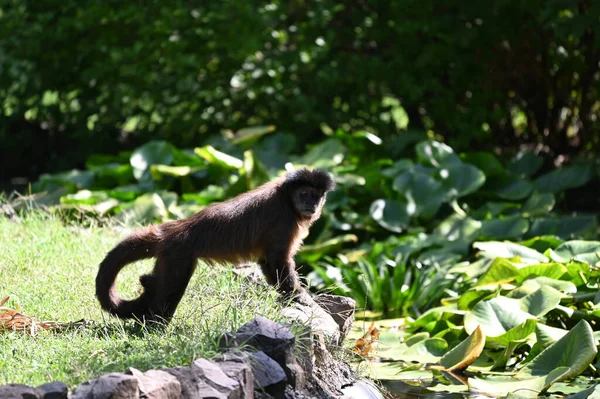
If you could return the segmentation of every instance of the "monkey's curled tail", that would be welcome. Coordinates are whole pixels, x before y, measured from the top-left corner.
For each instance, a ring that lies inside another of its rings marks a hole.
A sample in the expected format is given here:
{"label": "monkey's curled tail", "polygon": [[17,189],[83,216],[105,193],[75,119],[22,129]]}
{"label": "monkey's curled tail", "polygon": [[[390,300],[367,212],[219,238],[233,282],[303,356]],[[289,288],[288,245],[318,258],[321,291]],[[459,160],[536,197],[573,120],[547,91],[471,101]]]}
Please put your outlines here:
{"label": "monkey's curled tail", "polygon": [[149,292],[146,289],[141,296],[133,300],[125,300],[119,294],[116,288],[116,278],[122,268],[131,263],[140,260],[155,257],[157,245],[160,240],[154,227],[150,227],[140,232],[133,234],[122,241],[108,253],[101,263],[96,279],[96,295],[103,309],[121,318],[131,318],[135,317],[140,318],[147,313]]}

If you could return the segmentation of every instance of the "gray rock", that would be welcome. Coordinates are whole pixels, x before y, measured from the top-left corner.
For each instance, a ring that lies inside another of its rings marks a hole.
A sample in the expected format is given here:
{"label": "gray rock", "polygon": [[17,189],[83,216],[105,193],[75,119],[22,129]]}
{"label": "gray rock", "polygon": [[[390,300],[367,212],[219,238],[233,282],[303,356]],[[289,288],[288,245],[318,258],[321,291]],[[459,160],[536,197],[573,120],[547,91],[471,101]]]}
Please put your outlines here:
{"label": "gray rock", "polygon": [[328,344],[338,345],[340,340],[340,329],[337,323],[330,314],[325,311],[309,294],[304,294],[291,303],[289,307],[285,308],[281,311],[282,315],[291,320],[308,326],[314,334],[323,336]]}
{"label": "gray rock", "polygon": [[249,354],[251,364],[254,377],[254,388],[258,391],[266,392],[276,398],[283,398],[287,380],[286,374],[280,365],[268,356],[263,351],[259,351]]}
{"label": "gray rock", "polygon": [[326,294],[322,294],[314,297],[315,302],[319,304],[333,319],[338,324],[340,335],[338,342],[341,345],[348,334],[354,321],[355,310],[356,306],[356,301],[351,298],[341,296]]}
{"label": "gray rock", "polygon": [[36,388],[43,394],[42,399],[68,399],[68,389],[67,385],[63,382],[59,381],[52,382],[41,385]]}
{"label": "gray rock", "polygon": [[199,387],[207,392],[214,392],[216,396],[214,397],[233,399],[244,399],[242,385],[234,379],[229,377],[219,366],[218,364],[204,359],[197,359],[191,366],[192,370],[199,378],[200,382]]}
{"label": "gray rock", "polygon": [[108,373],[95,380],[87,382],[79,386],[73,393],[70,399],[135,399],[139,398],[138,380],[135,377],[121,373]]}
{"label": "gray rock", "polygon": [[20,384],[7,384],[9,385],[0,386],[0,398],[5,399],[42,399],[42,393],[35,388],[26,385]]}
{"label": "gray rock", "polygon": [[246,345],[263,352],[269,357],[276,361],[281,367],[285,369],[287,364],[293,364],[295,361],[294,355],[295,341],[295,337],[289,329],[264,317],[257,317],[239,328],[237,332],[230,336],[235,346]]}
{"label": "gray rock", "polygon": [[240,383],[245,398],[250,399],[254,399],[254,377],[248,355],[241,353],[228,352],[223,354],[212,360],[217,363],[226,375]]}
{"label": "gray rock", "polygon": [[199,394],[199,379],[197,375],[193,371],[192,373],[191,367],[176,367],[160,370],[168,373],[172,375],[177,379],[180,384],[182,397],[185,398],[195,398],[202,397]]}
{"label": "gray rock", "polygon": [[156,370],[150,370],[144,373],[134,368],[130,368],[125,371],[126,374],[134,376],[138,380],[140,397],[146,399],[178,399],[182,398],[181,385],[176,377],[164,371]]}

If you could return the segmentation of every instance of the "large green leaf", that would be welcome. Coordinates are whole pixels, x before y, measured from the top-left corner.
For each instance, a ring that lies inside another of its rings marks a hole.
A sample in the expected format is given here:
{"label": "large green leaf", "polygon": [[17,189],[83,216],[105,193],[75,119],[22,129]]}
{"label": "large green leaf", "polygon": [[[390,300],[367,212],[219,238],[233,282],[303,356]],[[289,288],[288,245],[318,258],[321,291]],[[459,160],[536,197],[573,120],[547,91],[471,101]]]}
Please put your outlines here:
{"label": "large green leaf", "polygon": [[[600,260],[600,241],[594,241],[572,240],[564,243],[555,249],[554,253],[566,260],[574,259],[580,261],[585,261],[594,264]],[[593,260],[593,262],[589,262],[589,260]]]}
{"label": "large green leaf", "polygon": [[443,143],[435,141],[424,141],[417,144],[415,148],[418,159],[420,163],[437,167],[441,167],[443,165],[453,163],[461,163],[460,158],[456,155],[451,147]]}
{"label": "large green leaf", "polygon": [[108,188],[125,185],[134,182],[133,167],[129,164],[110,163],[104,165],[91,167],[90,170],[94,173],[95,177],[94,186],[100,188]]}
{"label": "large green leaf", "polygon": [[594,236],[597,225],[597,220],[595,216],[591,215],[581,215],[577,216],[565,216],[559,217],[537,218],[532,220],[530,229],[526,235],[530,237],[549,234],[558,236],[564,239]]}
{"label": "large green leaf", "polygon": [[201,205],[206,205],[213,202],[223,200],[225,195],[225,191],[223,187],[214,185],[209,185],[199,192],[195,193],[186,193],[181,196],[184,201],[194,201]]}
{"label": "large green leaf", "polygon": [[485,345],[486,339],[480,328],[478,327],[465,339],[445,354],[440,360],[440,364],[447,370],[464,370],[476,360],[481,354]]}
{"label": "large green leaf", "polygon": [[582,163],[555,169],[541,176],[535,180],[534,184],[537,190],[541,192],[556,193],[563,191],[570,188],[580,187],[590,181],[593,176],[593,166],[590,164]]}
{"label": "large green leaf", "polygon": [[486,336],[495,337],[504,334],[518,325],[523,323],[528,319],[539,317],[544,315],[558,305],[562,296],[557,290],[544,286],[531,294],[518,299],[509,298],[501,296],[477,303],[464,319],[465,330],[468,332],[473,331],[479,324]]}
{"label": "large green leaf", "polygon": [[519,299],[521,303],[521,309],[526,312],[536,317],[540,317],[543,316],[555,308],[560,302],[562,295],[559,291],[547,285],[546,284],[532,293]]}
{"label": "large green leaf", "polygon": [[496,258],[490,266],[489,268],[479,280],[476,285],[477,287],[492,285],[499,285],[515,281],[519,276],[519,269],[509,260],[502,258]]}
{"label": "large green leaf", "polygon": [[71,171],[54,174],[45,174],[41,175],[39,181],[35,183],[33,189],[38,192],[43,190],[52,191],[60,186],[65,186],[72,190],[90,188],[93,186],[95,179],[94,173],[90,171],[71,170]]}
{"label": "large green leaf", "polygon": [[149,223],[158,220],[165,221],[169,216],[169,208],[175,205],[177,199],[177,195],[173,193],[163,193],[148,193],[137,198],[132,204],[128,204],[118,215],[118,219],[124,223],[132,225]]}
{"label": "large green leaf", "polygon": [[488,241],[490,242],[477,242],[473,243],[473,247],[482,251],[488,256],[508,258],[518,257],[522,262],[531,264],[534,263],[547,262],[549,258],[534,250],[512,242]]}
{"label": "large green leaf", "polygon": [[543,158],[535,154],[531,151],[521,151],[515,155],[507,165],[507,169],[514,173],[518,175],[526,176],[530,176],[536,173],[540,169],[543,164]]}
{"label": "large green leaf", "polygon": [[552,327],[541,323],[537,323],[536,330],[537,343],[543,348],[547,347],[559,340],[567,334],[569,331],[561,328]]}
{"label": "large green leaf", "polygon": [[521,244],[527,247],[535,250],[542,253],[549,249],[553,249],[557,247],[564,242],[559,237],[551,235],[545,235],[543,236],[539,236],[531,238],[525,241],[521,242]]}
{"label": "large green leaf", "polygon": [[108,196],[105,192],[101,191],[80,190],[78,192],[64,196],[59,201],[64,204],[81,205],[93,205],[108,199]]}
{"label": "large green leaf", "polygon": [[[515,380],[511,377],[497,377],[499,378],[490,377],[486,379],[470,378],[468,382],[470,391],[486,394],[492,397],[530,398],[536,398],[539,394],[544,392],[553,384],[558,381],[565,379],[570,371],[568,367],[559,367],[539,377],[531,378],[524,380]],[[509,395],[514,393],[514,397]]]}
{"label": "large green leaf", "polygon": [[467,216],[454,213],[437,225],[432,235],[432,239],[436,243],[441,243],[444,241],[453,241],[462,240],[466,242],[469,242],[477,236],[482,223]]}
{"label": "large green leaf", "polygon": [[555,196],[551,193],[542,193],[534,192],[527,200],[523,205],[521,209],[521,213],[526,217],[531,216],[535,216],[544,215],[550,212],[554,208],[555,204]]}
{"label": "large green leaf", "polygon": [[461,154],[460,157],[463,161],[467,163],[472,164],[484,172],[484,173],[488,178],[492,176],[502,175],[506,173],[504,168],[502,164],[498,158],[495,154],[491,152],[486,152],[480,151],[478,152],[470,152]]}
{"label": "large green leaf", "polygon": [[495,337],[489,337],[488,340],[491,343],[502,346],[508,346],[512,343],[524,343],[528,341],[536,330],[537,322],[535,319],[527,319],[525,322],[514,327],[505,333]]}
{"label": "large green leaf", "polygon": [[417,165],[414,167],[407,168],[396,177],[393,182],[393,188],[404,196],[408,203],[408,210],[411,216],[415,216],[419,215],[424,217],[429,218],[435,215],[442,203],[448,199],[448,189],[442,185],[442,183],[431,176],[432,169],[423,168],[422,166]]}
{"label": "large green leaf", "polygon": [[483,221],[481,230],[480,232],[481,236],[499,239],[517,238],[523,235],[529,229],[529,222],[517,215],[508,217],[500,219],[495,219]]}
{"label": "large green leaf", "polygon": [[503,176],[495,178],[486,185],[486,190],[498,197],[504,200],[508,200],[515,201],[523,199],[530,195],[533,189],[533,185],[530,181],[514,175],[503,175]]}
{"label": "large green leaf", "polygon": [[378,351],[378,354],[384,358],[389,359],[407,362],[432,363],[437,363],[448,349],[448,345],[446,341],[440,338],[430,338],[418,342],[410,346],[403,343],[385,350]]}
{"label": "large green leaf", "polygon": [[145,176],[149,176],[147,173],[151,165],[159,164],[168,165],[172,164],[174,157],[173,153],[174,149],[170,143],[163,141],[151,141],[134,150],[130,158],[130,163],[133,168],[133,174],[136,179],[140,180]]}
{"label": "large green leaf", "polygon": [[396,200],[388,200],[378,199],[371,204],[370,210],[370,214],[373,219],[383,227],[391,231],[399,233],[408,225],[410,216],[407,210],[407,202]]}
{"label": "large green leaf", "polygon": [[298,164],[310,166],[316,168],[322,168],[327,169],[339,164],[344,160],[346,148],[342,142],[336,139],[328,139],[314,146],[304,155],[297,158],[294,162],[294,164]]}
{"label": "large green leaf", "polygon": [[458,163],[450,163],[443,166],[438,170],[437,178],[441,180],[444,185],[449,191],[452,197],[461,197],[474,192],[485,183],[485,175],[478,169],[474,166],[460,162]]}
{"label": "large green leaf", "polygon": [[584,320],[582,320],[566,334],[557,341],[546,348],[537,356],[521,369],[517,375],[518,378],[527,378],[531,376],[540,376],[549,374],[552,370],[558,367],[568,367],[569,371],[563,376],[563,379],[573,378],[583,372],[593,361],[597,353],[596,341],[591,326]]}
{"label": "large green leaf", "polygon": [[243,161],[237,158],[223,152],[217,150],[211,146],[208,145],[200,148],[195,148],[195,153],[204,159],[210,164],[226,169],[239,170],[243,165]]}
{"label": "large green leaf", "polygon": [[520,300],[500,296],[489,300],[481,301],[475,305],[473,309],[465,315],[464,322],[465,330],[469,333],[473,332],[479,325],[486,336],[493,337],[499,336],[506,333],[511,329],[523,323],[528,319],[535,317],[522,309],[522,304]]}
{"label": "large green leaf", "polygon": [[259,138],[267,134],[275,131],[276,127],[273,125],[269,125],[265,126],[256,126],[243,128],[237,131],[234,135],[232,141],[233,143],[247,145],[254,142]]}
{"label": "large green leaf", "polygon": [[197,172],[202,169],[201,167],[179,166],[174,166],[158,164],[159,165],[150,165],[150,171],[151,175],[154,180],[162,180],[165,176],[174,177],[183,177],[188,176]]}

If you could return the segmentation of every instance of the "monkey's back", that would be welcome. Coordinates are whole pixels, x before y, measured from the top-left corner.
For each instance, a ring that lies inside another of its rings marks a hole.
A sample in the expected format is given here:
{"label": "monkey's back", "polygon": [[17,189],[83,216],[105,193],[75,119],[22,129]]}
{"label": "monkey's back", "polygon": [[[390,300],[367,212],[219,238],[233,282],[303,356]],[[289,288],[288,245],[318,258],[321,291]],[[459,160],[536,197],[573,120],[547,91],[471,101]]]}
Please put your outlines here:
{"label": "monkey's back", "polygon": [[160,229],[168,239],[164,241],[170,243],[168,248],[164,248],[165,251],[184,251],[188,253],[193,253],[195,257],[215,262],[226,262],[237,263],[261,258],[265,249],[271,240],[287,239],[287,235],[294,234],[297,227],[289,201],[279,189],[279,182],[275,181],[266,184],[256,189],[239,195],[227,201],[209,206],[193,216],[182,220],[161,225]]}

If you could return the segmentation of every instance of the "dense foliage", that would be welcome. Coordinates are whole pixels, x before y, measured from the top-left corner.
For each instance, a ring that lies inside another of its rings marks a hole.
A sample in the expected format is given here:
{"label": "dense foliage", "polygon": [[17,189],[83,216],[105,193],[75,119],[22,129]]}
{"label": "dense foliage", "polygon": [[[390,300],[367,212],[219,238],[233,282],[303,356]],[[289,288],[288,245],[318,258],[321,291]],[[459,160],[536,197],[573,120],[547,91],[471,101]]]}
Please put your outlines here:
{"label": "dense foliage", "polygon": [[406,329],[396,328],[405,325],[400,319],[380,322],[381,333],[378,337],[379,351],[368,350],[369,354],[381,357],[384,361],[367,365],[370,374],[376,378],[407,381],[408,392],[423,395],[434,392],[471,394],[480,393],[494,398],[512,394],[518,397],[534,397],[545,394],[561,397],[578,392],[581,398],[598,396],[598,323],[600,316],[598,285],[600,274],[597,267],[600,241],[564,241],[551,237],[540,237],[529,241],[523,246],[508,242],[478,242],[473,245],[480,251],[478,262],[454,266],[452,272],[468,276],[477,283],[459,295],[445,298],[442,306],[430,309],[417,319],[409,322]]}
{"label": "dense foliage", "polygon": [[[305,272],[314,286],[353,296],[361,306],[387,315],[415,314],[437,303],[449,291],[461,289],[465,283],[464,275],[451,272],[460,261],[470,261],[472,244],[477,240],[532,240],[525,243],[542,251],[559,245],[562,239],[598,237],[596,213],[572,212],[599,179],[598,160],[583,158],[557,169],[547,169],[543,158],[527,150],[507,160],[485,152],[456,153],[448,146],[420,135],[403,134],[391,141],[371,134],[337,131],[305,153],[297,153],[295,136],[274,131],[270,126],[241,130],[231,136],[211,138],[211,143],[194,149],[180,149],[165,141],[152,141],[131,152],[113,156],[95,154],[86,161],[87,169],[42,176],[32,187],[37,193],[33,203],[57,206],[65,217],[90,221],[89,217],[112,215],[124,223],[145,223],[185,217],[216,201],[220,201],[257,186],[281,173],[287,168],[304,165],[326,169],[334,174],[339,187],[329,195],[324,216],[313,228],[300,255]],[[31,200],[21,199],[13,203],[18,209]],[[579,202],[570,203],[574,190]]]}
{"label": "dense foliage", "polygon": [[319,140],[321,124],[350,131],[366,129],[388,139],[404,128],[435,133],[459,150],[470,148],[514,147],[523,143],[538,143],[558,154],[574,150],[598,150],[598,135],[600,36],[600,3],[589,0],[503,0],[494,2],[415,0],[323,1],[212,1],[138,2],[75,0],[5,0],[0,3],[0,87],[0,180],[81,166],[93,151],[114,154],[152,139],[165,139],[181,147],[197,146],[207,133],[257,124],[275,124],[281,131],[295,133],[301,145]]}

